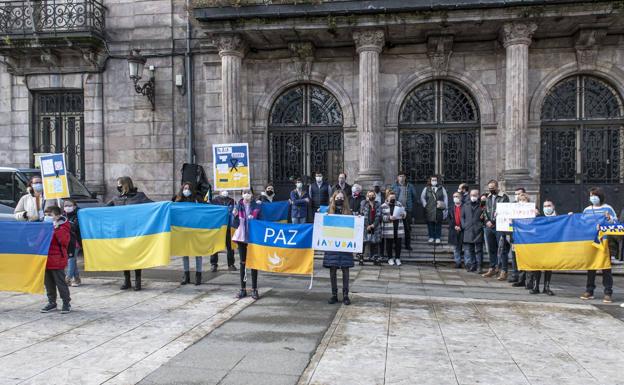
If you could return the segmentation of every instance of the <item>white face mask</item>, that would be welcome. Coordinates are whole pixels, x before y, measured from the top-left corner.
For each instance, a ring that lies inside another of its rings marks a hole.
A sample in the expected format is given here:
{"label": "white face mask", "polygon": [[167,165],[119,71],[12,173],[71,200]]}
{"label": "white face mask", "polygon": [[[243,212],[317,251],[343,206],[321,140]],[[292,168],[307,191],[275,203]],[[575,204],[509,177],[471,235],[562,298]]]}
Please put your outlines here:
{"label": "white face mask", "polygon": [[600,198],[598,196],[594,195],[590,196],[590,199],[589,199],[593,206],[594,205],[599,205],[600,203]]}
{"label": "white face mask", "polygon": [[545,207],[547,206],[543,207],[543,210],[544,214],[548,216],[548,215],[552,215],[554,211],[554,208],[549,206],[550,207]]}
{"label": "white face mask", "polygon": [[54,217],[46,215],[44,218],[44,222],[53,223],[55,221]]}
{"label": "white face mask", "polygon": [[220,195],[223,197],[228,197],[229,194],[227,190],[223,190],[225,191],[221,191]]}
{"label": "white face mask", "polygon": [[303,185],[303,183],[299,182],[297,183],[296,184],[296,188],[298,189],[302,189]]}
{"label": "white face mask", "polygon": [[253,196],[249,193],[245,193],[244,195],[243,193],[243,199],[246,201],[250,201],[252,197]]}
{"label": "white face mask", "polygon": [[437,180],[432,180],[431,183],[432,186],[437,186],[438,183]]}
{"label": "white face mask", "polygon": [[454,197],[453,199],[454,203],[458,204],[459,202],[460,204],[461,200],[459,197]]}
{"label": "white face mask", "polygon": [[65,206],[64,209],[65,212],[68,213],[73,213],[75,211],[75,207],[73,206]]}
{"label": "white face mask", "polygon": [[184,189],[183,192],[182,192],[185,197],[190,197],[191,195],[191,191],[187,189]]}
{"label": "white face mask", "polygon": [[472,202],[477,202],[479,198],[477,197],[479,196],[470,196],[471,203]]}
{"label": "white face mask", "polygon": [[315,178],[317,183],[321,183],[323,180],[322,176],[316,176],[316,178]]}

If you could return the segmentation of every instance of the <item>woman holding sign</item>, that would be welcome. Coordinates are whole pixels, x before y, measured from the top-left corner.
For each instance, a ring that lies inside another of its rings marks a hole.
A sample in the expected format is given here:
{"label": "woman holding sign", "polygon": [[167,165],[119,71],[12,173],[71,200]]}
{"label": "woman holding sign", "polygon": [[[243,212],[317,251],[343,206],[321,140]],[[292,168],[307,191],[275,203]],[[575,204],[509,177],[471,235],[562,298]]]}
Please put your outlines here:
{"label": "woman holding sign", "polygon": [[[384,239],[386,247],[386,253],[388,257],[388,264],[400,266],[401,264],[400,256],[401,252],[401,240],[404,236],[405,232],[403,224],[403,220],[406,216],[406,212],[404,206],[396,198],[396,193],[390,190],[386,191],[386,201],[381,207],[383,225],[382,230],[382,236]],[[394,250],[394,258],[393,255],[393,248]]]}
{"label": "woman holding sign", "polygon": [[[326,251],[323,260],[323,267],[330,269],[330,276],[332,295],[328,302],[330,304],[334,304],[338,302],[337,273],[338,268],[342,269],[343,289],[343,303],[350,306],[351,302],[348,295],[349,291],[349,268],[354,266],[353,254],[349,252]],[[351,215],[352,212],[346,199],[343,190],[336,190],[330,199],[328,213],[329,214]]]}
{"label": "woman holding sign", "polygon": [[[246,285],[246,265],[247,249],[249,237],[249,221],[257,219],[260,212],[260,206],[257,202],[253,200],[253,196],[251,190],[243,190],[243,197],[232,211],[234,219],[233,227],[237,228],[231,240],[237,242],[240,261],[240,279],[241,287],[238,298],[243,298],[247,296]],[[251,297],[255,300],[259,299],[259,294],[257,288],[258,271],[255,269],[251,269],[252,285],[252,290]]]}

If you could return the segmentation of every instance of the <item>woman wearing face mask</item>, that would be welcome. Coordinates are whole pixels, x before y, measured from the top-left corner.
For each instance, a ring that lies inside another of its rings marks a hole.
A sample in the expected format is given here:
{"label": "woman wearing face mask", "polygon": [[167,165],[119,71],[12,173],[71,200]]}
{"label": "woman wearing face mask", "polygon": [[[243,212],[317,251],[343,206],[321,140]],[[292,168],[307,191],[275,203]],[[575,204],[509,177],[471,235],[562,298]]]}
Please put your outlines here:
{"label": "woman wearing face mask", "polygon": [[444,219],[447,206],[448,196],[445,188],[439,184],[439,179],[436,174],[428,179],[427,185],[423,190],[421,194],[421,201],[422,205],[425,210],[425,216],[427,224],[429,238],[427,242],[431,243],[435,242],[437,244],[441,243],[441,226]]}
{"label": "woman wearing face mask", "polygon": [[308,207],[310,200],[308,192],[304,190],[302,180],[298,178],[295,182],[295,189],[290,192],[291,216],[292,223],[297,224],[302,224],[306,223],[308,214]]}
{"label": "woman wearing face mask", "polygon": [[[449,210],[449,228],[448,243],[454,246],[454,253],[455,268],[457,269],[461,268],[463,252],[463,233],[461,225],[462,193],[456,191],[453,195],[453,205]],[[464,266],[469,270],[468,261],[465,261]]]}
{"label": "woman wearing face mask", "polygon": [[17,221],[25,221],[34,222],[43,221],[44,217],[44,210],[49,207],[56,206],[56,202],[53,200],[44,200],[42,180],[40,176],[33,176],[27,186],[27,194],[21,197],[14,211],[14,216]]}
{"label": "woman wearing face mask", "polygon": [[[106,206],[123,206],[127,205],[148,203],[152,202],[143,192],[139,192],[137,188],[135,187],[131,178],[127,176],[117,178],[117,187],[118,195],[108,202]],[[124,283],[120,289],[125,290],[132,288],[130,271],[124,271]],[[135,284],[134,291],[141,291],[141,270],[137,269],[135,272]]]}
{"label": "woman wearing face mask", "polygon": [[353,184],[351,188],[351,195],[349,198],[349,205],[354,215],[359,215],[362,202],[364,202],[366,198],[362,193],[362,186],[358,184]]}
{"label": "woman wearing face mask", "polygon": [[403,221],[406,215],[404,207],[396,198],[396,194],[392,191],[386,191],[386,202],[380,207],[382,214],[382,224],[383,222],[382,234],[386,247],[385,251],[388,258],[388,265],[394,265],[401,266],[400,253],[401,255],[401,241],[405,234],[404,230]]}
{"label": "woman wearing face mask", "polygon": [[274,187],[272,183],[269,183],[266,187],[264,192],[261,193],[261,200],[260,198],[261,203],[272,203],[274,199],[275,195]]}
{"label": "woman wearing face mask", "polygon": [[[338,268],[342,270],[343,290],[343,304],[350,305],[351,303],[349,296],[349,268],[354,267],[353,254],[345,252],[325,251],[323,259],[323,267],[330,269],[330,276],[332,295],[327,303],[334,304],[338,302],[337,273]],[[328,214],[352,215],[352,212],[347,201],[345,198],[346,194],[341,189],[333,193],[329,203]]]}
{"label": "woman wearing face mask", "polygon": [[[191,182],[184,182],[181,187],[178,193],[173,197],[172,202],[178,202],[203,203],[203,199],[199,196],[196,193]],[[203,260],[202,256],[196,256],[195,259],[196,270],[195,279],[195,285],[200,285],[202,280],[202,274]],[[182,282],[181,280],[181,286],[190,283],[190,266],[189,256],[183,256],[183,262],[184,274]]]}
{"label": "woman wearing face mask", "polygon": [[[249,237],[249,221],[256,219],[260,212],[260,206],[253,200],[253,196],[251,190],[244,190],[242,198],[232,212],[234,219],[234,226],[236,229],[232,239],[237,243],[239,252],[240,264],[240,281],[241,287],[238,298],[243,298],[247,296],[246,285],[246,266],[247,249]],[[259,294],[257,288],[258,271],[255,269],[251,269],[252,289],[251,297],[255,300],[259,299]]]}
{"label": "woman wearing face mask", "polygon": [[[230,220],[228,221],[226,235],[226,252],[228,267],[228,271],[236,271],[234,252],[232,245],[232,237],[231,233],[232,223],[231,215],[236,203],[229,195],[228,190],[222,190],[220,194],[213,199],[211,203],[217,205],[227,206],[230,214]],[[211,268],[211,272],[217,272],[218,268],[218,253],[214,253],[210,258]]]}
{"label": "woman wearing face mask", "polygon": [[77,263],[77,256],[80,249],[82,248],[81,243],[81,237],[77,214],[78,208],[76,202],[71,199],[65,199],[63,203],[65,217],[70,225],[71,237],[68,249],[68,265],[66,277],[66,283],[74,287],[81,285]]}
{"label": "woman wearing face mask", "polygon": [[[363,201],[360,208],[360,213],[364,218],[364,241],[365,247],[368,245],[369,257],[375,265],[380,265],[379,246],[381,239],[381,220],[382,222],[381,205],[376,200],[376,193],[373,191],[369,191],[366,195],[366,201]],[[360,265],[363,265],[363,254],[361,254]]]}
{"label": "woman wearing face mask", "polygon": [[[592,187],[589,192],[589,200],[591,204],[583,210],[583,214],[590,214],[605,218],[607,222],[614,223],[617,221],[617,217],[613,208],[609,205],[605,203],[605,195],[603,190],[598,187]],[[603,303],[612,303],[613,284],[612,269],[602,270],[602,281],[604,288],[604,294]],[[587,279],[586,290],[580,298],[584,300],[594,299],[596,270],[591,270],[587,272]]]}
{"label": "woman wearing face mask", "polygon": [[[540,283],[542,272],[540,271],[535,271],[531,272],[532,280],[532,287],[529,294],[540,294]],[[555,209],[554,202],[549,199],[545,199],[543,205],[543,215],[546,217],[552,217],[557,216]],[[554,292],[550,289],[550,285],[552,276],[552,271],[544,271],[544,282],[543,293],[544,293],[550,296],[555,296]]]}

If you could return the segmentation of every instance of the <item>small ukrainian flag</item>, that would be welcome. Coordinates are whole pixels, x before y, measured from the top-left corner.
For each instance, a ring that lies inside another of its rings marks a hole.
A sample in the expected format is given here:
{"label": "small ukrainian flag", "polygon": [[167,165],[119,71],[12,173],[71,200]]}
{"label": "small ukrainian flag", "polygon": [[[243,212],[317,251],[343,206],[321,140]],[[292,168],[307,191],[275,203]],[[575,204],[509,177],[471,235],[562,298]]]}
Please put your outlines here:
{"label": "small ukrainian flag", "polygon": [[323,230],[322,235],[325,237],[337,239],[353,239],[355,235],[355,217],[347,215],[325,215],[323,218]]}

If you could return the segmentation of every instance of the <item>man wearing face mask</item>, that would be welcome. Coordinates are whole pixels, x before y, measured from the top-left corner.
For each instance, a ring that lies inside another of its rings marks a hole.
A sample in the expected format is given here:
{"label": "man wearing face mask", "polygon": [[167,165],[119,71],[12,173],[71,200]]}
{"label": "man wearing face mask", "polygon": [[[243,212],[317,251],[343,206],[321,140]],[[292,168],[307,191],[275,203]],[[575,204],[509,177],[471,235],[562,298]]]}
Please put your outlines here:
{"label": "man wearing face mask", "polygon": [[261,203],[272,203],[275,196],[275,194],[274,187],[272,183],[268,183],[266,187],[264,192],[261,193]]}
{"label": "man wearing face mask", "polygon": [[301,179],[297,178],[295,182],[295,189],[290,192],[291,216],[292,223],[297,224],[302,224],[306,223],[307,218],[308,214],[308,206],[310,202],[310,198],[308,192],[304,190],[303,183]]}
{"label": "man wearing face mask", "polygon": [[15,219],[18,221],[23,221],[36,222],[43,221],[44,217],[44,210],[49,207],[56,206],[56,200],[45,200],[43,193],[43,186],[41,177],[37,176],[33,176],[30,181],[27,188],[27,194],[21,197],[15,208],[14,213]]}
{"label": "man wearing face mask", "polygon": [[332,191],[343,191],[346,195],[348,197],[352,195],[352,186],[345,182],[347,177],[345,173],[340,173],[338,177],[338,183],[336,183],[333,187]]}
{"label": "man wearing face mask", "polygon": [[320,206],[328,206],[330,197],[332,196],[332,189],[328,183],[324,182],[322,173],[318,172],[315,175],[315,183],[310,184],[308,193],[310,198],[311,204],[311,212],[308,219],[309,222],[313,222],[314,213],[315,213],[319,210]]}
{"label": "man wearing face mask", "polygon": [[448,198],[446,190],[440,183],[438,175],[434,175],[429,178],[426,186],[421,193],[421,201],[422,205],[425,210],[425,217],[427,224],[429,238],[428,242],[439,244],[441,243],[441,228],[442,222],[445,218],[447,211],[447,204]]}
{"label": "man wearing face mask", "polygon": [[385,201],[385,194],[383,190],[382,192],[382,183],[378,181],[377,181],[373,183],[373,191],[375,194],[375,201],[380,205],[384,203]]}
{"label": "man wearing face mask", "polygon": [[406,176],[406,172],[400,171],[397,177],[397,182],[391,186],[391,190],[395,192],[397,196],[397,199],[405,209],[405,213],[406,215],[403,220],[404,236],[404,242],[406,250],[412,250],[411,243],[411,225],[412,219],[416,205],[417,196],[415,186],[408,182]]}
{"label": "man wearing face mask", "polygon": [[483,247],[484,238],[483,235],[483,211],[485,206],[479,197],[479,190],[474,189],[469,192],[469,203],[462,206],[461,213],[461,228],[463,232],[463,240],[465,255],[465,261],[466,267],[471,272],[475,272],[482,275]]}
{"label": "man wearing face mask", "polygon": [[[234,251],[232,247],[231,232],[231,220],[227,223],[226,240],[226,251],[228,267],[228,271],[236,271]],[[234,206],[235,208],[235,201],[229,196],[229,192],[226,190],[222,190],[219,195],[214,198],[211,203],[217,205],[227,206],[230,214],[230,219]],[[218,271],[218,253],[214,253],[210,258],[211,268],[212,273]]]}
{"label": "man wearing face mask", "polygon": [[[490,267],[483,277],[491,277],[495,276],[500,272],[499,278],[506,279],[508,274],[508,261],[509,245],[504,239],[504,233],[496,231],[496,208],[497,204],[502,202],[506,203],[510,201],[507,195],[499,191],[499,185],[497,180],[489,180],[488,185],[489,193],[486,198],[485,217],[485,240],[487,243],[490,260]],[[499,242],[504,242],[503,246],[499,255]]]}

